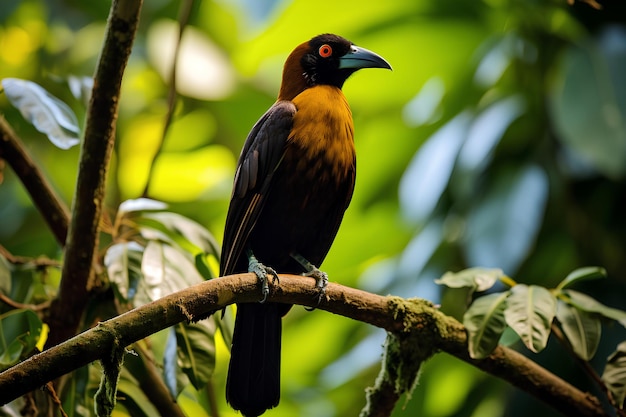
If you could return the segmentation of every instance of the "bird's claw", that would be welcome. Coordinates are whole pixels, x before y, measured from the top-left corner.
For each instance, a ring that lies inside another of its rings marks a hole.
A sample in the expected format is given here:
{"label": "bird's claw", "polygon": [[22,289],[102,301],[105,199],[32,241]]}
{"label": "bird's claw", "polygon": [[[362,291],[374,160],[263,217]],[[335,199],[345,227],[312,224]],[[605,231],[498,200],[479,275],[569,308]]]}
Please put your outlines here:
{"label": "bird's claw", "polygon": [[[328,274],[322,271],[317,268],[313,268],[312,270],[305,273],[302,275],[314,278],[317,281],[315,286],[318,291],[317,299],[318,306],[324,297],[326,292],[326,288],[328,284]],[[309,308],[305,308],[309,311],[316,309],[313,307]]]}
{"label": "bird's claw", "polygon": [[265,265],[257,261],[253,255],[249,255],[249,263],[248,272],[252,272],[256,275],[259,280],[261,284],[262,300],[261,298],[260,303],[264,303],[269,295],[269,282],[268,275],[273,277],[272,281],[279,283],[279,278],[277,272],[272,268]]}

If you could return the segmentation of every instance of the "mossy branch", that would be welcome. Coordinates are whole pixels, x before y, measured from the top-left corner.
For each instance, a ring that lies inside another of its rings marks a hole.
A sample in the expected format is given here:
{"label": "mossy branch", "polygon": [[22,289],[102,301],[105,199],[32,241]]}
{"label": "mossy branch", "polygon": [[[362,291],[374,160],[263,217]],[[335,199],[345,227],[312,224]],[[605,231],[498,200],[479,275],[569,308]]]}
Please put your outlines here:
{"label": "mossy branch", "polygon": [[[273,284],[268,301],[303,305],[327,311],[382,328],[401,338],[419,337],[420,343],[419,349],[424,358],[438,351],[446,352],[508,382],[541,399],[565,415],[592,416],[604,416],[605,412],[596,398],[580,390],[513,350],[500,346],[488,358],[477,360],[469,358],[465,329],[459,322],[443,314],[428,301],[377,295],[332,283],[328,285],[325,299],[317,306],[317,294],[313,279],[290,275],[280,275],[280,283]],[[254,274],[239,274],[204,282],[135,309],[105,322],[69,340],[32,357],[0,374],[0,404],[6,403],[43,385],[47,382],[80,367],[107,356],[113,348],[125,347],[165,328],[186,320],[200,320],[232,303],[258,302],[259,296],[258,280]],[[383,396],[395,404],[399,395]],[[404,357],[403,361],[412,361],[413,357]],[[411,387],[407,382],[401,390]],[[398,388],[396,383],[388,385]]]}

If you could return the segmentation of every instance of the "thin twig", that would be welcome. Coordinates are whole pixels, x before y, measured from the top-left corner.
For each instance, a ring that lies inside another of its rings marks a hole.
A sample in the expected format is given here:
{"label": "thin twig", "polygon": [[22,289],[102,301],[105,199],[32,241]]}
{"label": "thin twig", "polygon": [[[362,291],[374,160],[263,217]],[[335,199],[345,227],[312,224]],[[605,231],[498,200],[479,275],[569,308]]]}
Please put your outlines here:
{"label": "thin twig", "polygon": [[27,309],[32,311],[37,312],[44,310],[50,307],[51,302],[47,301],[40,304],[26,304],[17,302],[13,300],[4,294],[0,293],[0,302],[5,304],[14,309]]}
{"label": "thin twig", "polygon": [[177,65],[184,31],[189,21],[193,5],[193,0],[185,0],[181,2],[179,17],[179,30],[172,62],[169,80],[169,87],[167,101],[168,106],[162,133],[159,144],[151,163],[145,187],[142,194],[143,197],[148,197],[150,184],[153,177],[157,159],[161,153],[172,121],[175,108],[177,95],[176,88]]}
{"label": "thin twig", "polygon": [[617,414],[622,417],[626,417],[626,412],[617,407],[612,394],[600,376],[591,365],[576,354],[571,344],[564,335],[560,328],[554,322],[551,327],[552,332],[559,342],[570,355],[596,384],[605,395],[609,401],[614,407]]}
{"label": "thin twig", "polygon": [[4,246],[0,245],[0,256],[4,257],[8,261],[12,264],[17,265],[31,265],[37,268],[44,268],[48,267],[59,268],[62,264],[58,261],[44,257],[34,258],[19,256],[14,255],[7,250]]}
{"label": "thin twig", "polygon": [[[581,3],[585,3],[589,5],[591,7],[596,10],[601,10],[603,9],[602,5],[595,0],[577,0]],[[568,4],[572,7],[576,2],[576,0],[567,0]]]}
{"label": "thin twig", "polygon": [[27,152],[20,139],[2,115],[0,115],[0,158],[6,160],[21,181],[41,214],[60,245],[65,245],[70,216],[67,206],[57,195],[39,168]]}
{"label": "thin twig", "polygon": [[47,392],[51,399],[53,403],[57,406],[60,413],[61,413],[62,417],[68,417],[68,416],[63,409],[62,403],[56,392],[52,383],[48,382],[44,387],[46,392]]}

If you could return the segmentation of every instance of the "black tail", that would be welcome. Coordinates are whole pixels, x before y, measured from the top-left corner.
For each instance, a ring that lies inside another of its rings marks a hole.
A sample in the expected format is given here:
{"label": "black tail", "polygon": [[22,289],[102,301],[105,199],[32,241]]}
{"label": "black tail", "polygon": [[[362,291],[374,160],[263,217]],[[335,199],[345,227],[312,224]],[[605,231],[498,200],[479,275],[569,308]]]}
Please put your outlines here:
{"label": "black tail", "polygon": [[280,397],[280,366],[281,344],[281,306],[274,303],[253,303],[238,305],[232,344],[231,355],[226,387],[226,398],[228,402],[235,410],[239,410],[245,417],[255,417],[260,415],[268,409],[278,405]]}

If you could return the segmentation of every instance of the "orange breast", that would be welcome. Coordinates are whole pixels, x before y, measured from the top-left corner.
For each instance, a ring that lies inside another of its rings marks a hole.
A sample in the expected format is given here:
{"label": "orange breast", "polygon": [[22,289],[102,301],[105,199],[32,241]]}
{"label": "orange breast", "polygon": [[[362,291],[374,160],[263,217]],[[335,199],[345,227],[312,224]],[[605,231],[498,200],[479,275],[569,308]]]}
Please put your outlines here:
{"label": "orange breast", "polygon": [[355,157],[353,120],[350,108],[341,90],[334,86],[320,85],[305,90],[292,100],[297,109],[292,130],[288,140],[288,146],[298,148],[296,154],[300,154],[298,172],[308,172],[312,175],[322,175],[318,180],[328,180],[329,175],[336,181],[342,181],[355,170]]}

